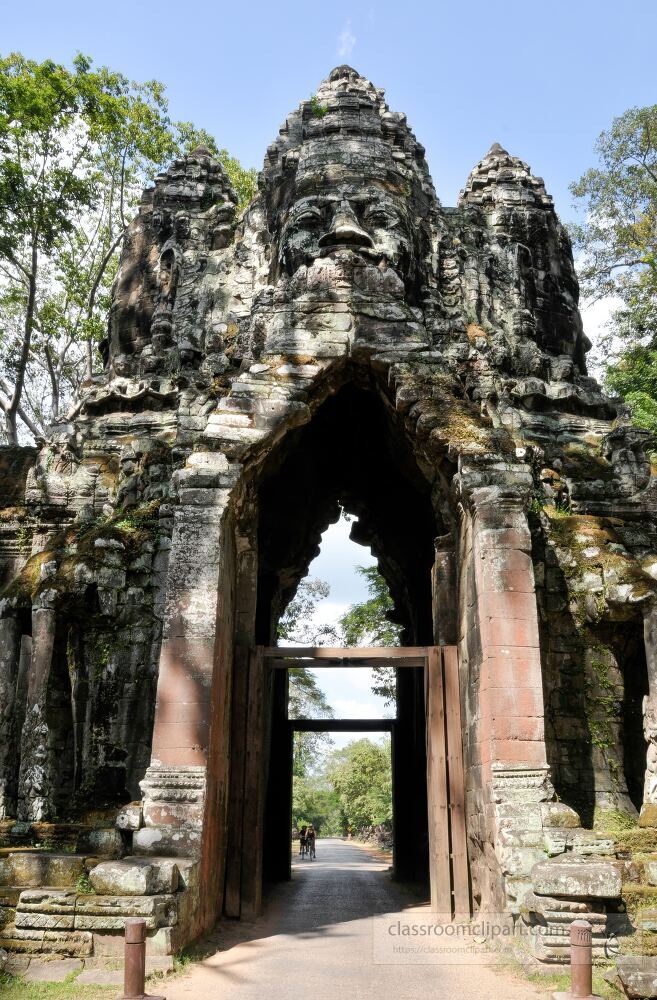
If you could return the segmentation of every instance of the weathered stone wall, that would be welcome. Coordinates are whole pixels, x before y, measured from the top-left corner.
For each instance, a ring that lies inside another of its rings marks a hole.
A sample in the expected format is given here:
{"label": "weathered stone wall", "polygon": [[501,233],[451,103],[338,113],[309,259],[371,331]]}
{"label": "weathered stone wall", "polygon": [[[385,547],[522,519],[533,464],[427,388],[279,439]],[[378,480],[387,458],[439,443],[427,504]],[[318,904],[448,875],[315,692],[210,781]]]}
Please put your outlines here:
{"label": "weathered stone wall", "polygon": [[[572,808],[634,810],[646,747],[645,803],[657,800],[653,614],[657,569],[657,490],[646,451],[649,436],[631,427],[626,410],[588,377],[572,251],[542,180],[496,144],[474,169],[455,208],[443,208],[436,198],[422,149],[402,115],[388,109],[382,91],[343,65],[290,115],[267,153],[256,198],[240,218],[223,168],[201,147],[156,178],[125,241],[103,350],[107,367],[83,390],[76,419],[54,427],[38,454],[22,452],[11,487],[0,520],[0,556],[8,576],[0,601],[0,814],[33,821],[123,805],[143,792],[143,810],[118,813],[138,852],[188,856],[187,935],[209,925],[223,898],[234,916],[257,908],[259,869],[244,874],[244,815],[260,816],[263,788],[244,788],[253,748],[262,756],[285,691],[270,689],[245,650],[273,639],[277,619],[316,552],[318,537],[342,505],[359,517],[354,536],[372,547],[391,590],[405,643],[459,643],[470,861],[477,904],[518,909],[534,863],[552,849],[555,828],[580,824]],[[421,740],[421,684],[409,679],[401,699],[417,717],[409,739]],[[648,656],[638,655],[637,636],[645,617]],[[422,806],[417,788],[408,786],[408,811]],[[563,803],[555,803],[550,769]]]}

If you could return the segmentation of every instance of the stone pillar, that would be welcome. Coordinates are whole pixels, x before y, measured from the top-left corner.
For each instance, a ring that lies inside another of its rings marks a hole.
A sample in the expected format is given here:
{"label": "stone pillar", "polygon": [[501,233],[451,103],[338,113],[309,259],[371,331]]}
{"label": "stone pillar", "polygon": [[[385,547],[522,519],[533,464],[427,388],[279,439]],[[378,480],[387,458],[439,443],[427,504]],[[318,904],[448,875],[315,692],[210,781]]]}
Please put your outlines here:
{"label": "stone pillar", "polygon": [[0,819],[5,819],[14,815],[15,805],[15,774],[17,766],[15,719],[15,710],[16,690],[21,647],[21,628],[17,619],[12,617],[0,620]]}
{"label": "stone pillar", "polygon": [[179,497],[169,555],[162,646],[160,659],[151,764],[141,785],[144,795],[144,827],[134,834],[133,842],[138,852],[192,857],[200,860],[200,895],[190,936],[196,936],[213,924],[222,903],[226,842],[230,689],[234,625],[235,554],[234,530],[226,509],[234,476],[223,453],[193,452],[186,468],[174,474]]}
{"label": "stone pillar", "polygon": [[27,691],[25,716],[21,737],[18,800],[18,820],[39,821],[51,818],[53,810],[49,732],[46,714],[46,705],[55,636],[56,614],[53,608],[36,608],[32,614],[32,648]]}
{"label": "stone pillar", "polygon": [[468,468],[461,470],[460,484],[464,504],[460,559],[460,635],[462,686],[465,694],[467,742],[467,806],[473,880],[484,910],[516,909],[529,884],[532,864],[544,858],[543,811],[541,804],[553,798],[544,737],[544,713],[538,617],[535,595],[530,533],[524,508],[531,478],[526,467],[489,459],[468,460]]}
{"label": "stone pillar", "polygon": [[644,611],[644,637],[649,691],[644,700],[644,733],[647,745],[646,766],[643,799],[640,817],[640,824],[646,826],[657,826],[657,606],[653,604]]}
{"label": "stone pillar", "polygon": [[434,544],[436,553],[432,574],[432,606],[434,639],[436,645],[456,645],[458,637],[457,572],[453,535],[449,534],[435,538]]}
{"label": "stone pillar", "polygon": [[488,777],[494,764],[520,765],[533,768],[547,766],[544,732],[544,713],[538,620],[531,553],[531,538],[521,496],[508,492],[503,496],[496,490],[475,490],[473,549],[481,657],[479,692],[481,759]]}

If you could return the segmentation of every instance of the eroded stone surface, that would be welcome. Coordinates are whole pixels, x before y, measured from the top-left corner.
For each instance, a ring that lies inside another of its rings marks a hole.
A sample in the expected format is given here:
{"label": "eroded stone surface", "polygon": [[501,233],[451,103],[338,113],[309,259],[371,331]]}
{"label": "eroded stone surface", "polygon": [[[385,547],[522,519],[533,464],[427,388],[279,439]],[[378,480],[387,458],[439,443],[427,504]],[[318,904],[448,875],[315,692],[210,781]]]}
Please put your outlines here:
{"label": "eroded stone surface", "polygon": [[[522,161],[495,143],[471,173],[455,208],[441,206],[421,147],[403,115],[387,107],[383,92],[348,66],[340,66],[288,118],[267,151],[255,199],[240,216],[224,169],[200,147],[157,176],[125,238],[103,350],[104,371],[86,384],[70,420],[55,427],[39,451],[0,449],[7,487],[0,525],[0,720],[0,811],[2,843],[45,845],[63,832],[33,833],[57,815],[103,814],[74,835],[74,849],[108,857],[132,850],[150,859],[127,869],[101,864],[98,885],[122,893],[76,903],[74,920],[111,931],[134,900],[174,891],[179,863],[189,933],[211,926],[230,863],[228,838],[233,648],[274,640],[276,621],[308,568],[322,532],[344,506],[359,518],[353,532],[377,554],[407,644],[458,643],[464,713],[467,834],[474,897],[485,908],[519,910],[530,887],[553,896],[619,897],[617,870],[594,857],[611,849],[609,840],[586,831],[597,809],[636,815],[648,826],[657,800],[657,707],[648,680],[657,661],[657,485],[651,474],[648,434],[630,426],[627,409],[589,377],[571,246],[542,180]],[[45,860],[23,861],[22,882],[3,864],[0,882],[36,887],[50,877]],[[266,490],[282,468],[288,478],[285,504]],[[422,586],[434,573],[433,608],[422,608]],[[152,927],[174,920],[151,911]],[[49,885],[70,886],[71,871]]]}

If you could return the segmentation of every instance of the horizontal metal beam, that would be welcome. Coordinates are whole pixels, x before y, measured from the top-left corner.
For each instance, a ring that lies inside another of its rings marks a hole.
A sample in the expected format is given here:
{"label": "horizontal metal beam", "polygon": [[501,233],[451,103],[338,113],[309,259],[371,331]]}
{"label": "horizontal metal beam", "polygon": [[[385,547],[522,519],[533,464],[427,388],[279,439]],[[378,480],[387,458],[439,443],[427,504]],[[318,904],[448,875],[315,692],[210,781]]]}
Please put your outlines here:
{"label": "horizontal metal beam", "polygon": [[426,658],[428,647],[289,647],[276,646],[263,648],[263,656],[268,659],[285,657],[300,658],[346,660],[392,659],[399,660]]}
{"label": "horizontal metal beam", "polygon": [[286,670],[294,668],[306,669],[331,668],[357,668],[388,667],[392,668],[423,667],[426,661],[424,657],[410,657],[406,660],[376,658],[359,660],[337,659],[333,660],[323,659],[299,659],[295,658],[285,659],[271,659],[267,661],[272,668]]}
{"label": "horizontal metal beam", "polygon": [[292,730],[310,732],[348,732],[355,731],[372,732],[376,731],[391,732],[397,720],[390,719],[291,719],[287,721]]}

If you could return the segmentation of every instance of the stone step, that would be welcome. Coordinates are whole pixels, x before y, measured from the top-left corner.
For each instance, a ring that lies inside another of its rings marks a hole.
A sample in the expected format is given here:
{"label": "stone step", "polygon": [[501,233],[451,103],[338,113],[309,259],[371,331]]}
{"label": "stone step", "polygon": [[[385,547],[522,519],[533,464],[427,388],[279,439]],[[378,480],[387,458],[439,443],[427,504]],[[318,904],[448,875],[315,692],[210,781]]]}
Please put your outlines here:
{"label": "stone step", "polygon": [[13,886],[32,887],[50,886],[55,887],[64,887],[75,886],[79,878],[86,874],[85,856],[66,853],[61,854],[37,851],[11,853],[0,860],[0,885],[7,887]]}
{"label": "stone step", "polygon": [[22,891],[16,907],[15,926],[18,930],[87,931],[124,931],[126,917],[144,917],[148,931],[176,924],[178,919],[178,898],[175,894],[118,896],[89,894],[78,894],[74,891],[34,889]]}
{"label": "stone step", "polygon": [[17,952],[35,954],[50,954],[65,955],[73,957],[83,957],[91,954],[93,947],[93,937],[90,931],[32,929],[18,928],[14,925],[8,925],[0,931],[0,947],[10,952]]}

